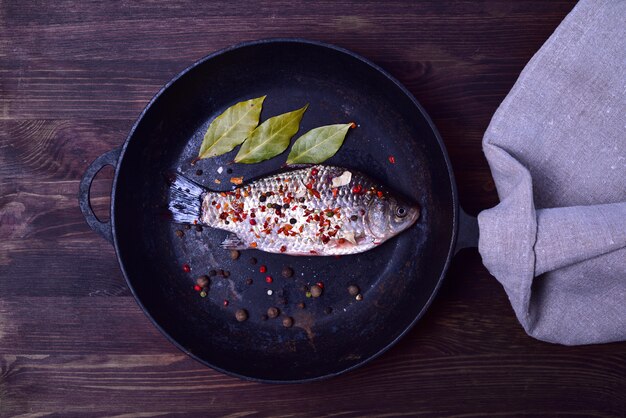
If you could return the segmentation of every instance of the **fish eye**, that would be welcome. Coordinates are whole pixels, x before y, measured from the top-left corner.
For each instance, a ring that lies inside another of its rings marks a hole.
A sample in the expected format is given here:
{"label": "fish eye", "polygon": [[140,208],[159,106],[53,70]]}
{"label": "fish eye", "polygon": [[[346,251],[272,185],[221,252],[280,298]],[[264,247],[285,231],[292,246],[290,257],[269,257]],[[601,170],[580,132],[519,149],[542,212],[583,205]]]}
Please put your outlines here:
{"label": "fish eye", "polygon": [[395,211],[395,215],[400,218],[402,218],[406,216],[407,215],[407,211],[404,207],[398,206]]}

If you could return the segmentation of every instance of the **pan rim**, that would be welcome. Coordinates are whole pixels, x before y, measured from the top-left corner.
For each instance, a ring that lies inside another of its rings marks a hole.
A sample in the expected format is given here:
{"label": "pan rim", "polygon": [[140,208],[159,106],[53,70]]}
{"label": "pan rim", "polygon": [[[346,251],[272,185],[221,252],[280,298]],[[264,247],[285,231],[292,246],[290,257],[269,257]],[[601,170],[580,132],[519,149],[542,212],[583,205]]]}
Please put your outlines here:
{"label": "pan rim", "polygon": [[[113,241],[117,260],[125,280],[137,304],[152,323],[174,346],[193,359],[204,365],[224,374],[244,380],[263,383],[284,384],[306,383],[324,380],[344,374],[356,369],[376,359],[393,347],[410,331],[423,316],[430,306],[439,291],[450,265],[455,249],[458,234],[459,212],[458,191],[452,167],[447,150],[440,134],[429,115],[409,90],[393,76],[381,67],[363,56],[342,47],[324,42],[302,38],[277,37],[242,42],[220,49],[201,58],[181,71],[160,88],[141,112],[131,128],[122,146],[115,169],[111,192],[110,218]],[[423,307],[407,327],[397,336],[374,354],[355,364],[339,371],[318,376],[299,379],[289,379],[285,380],[261,378],[242,374],[221,368],[189,351],[170,335],[154,318],[142,302],[130,280],[122,260],[121,253],[116,231],[116,220],[115,209],[117,185],[121,166],[129,143],[145,115],[164,92],[180,79],[197,67],[212,59],[235,50],[262,45],[280,43],[303,44],[329,49],[349,56],[372,68],[394,84],[413,104],[424,118],[436,139],[442,154],[448,172],[452,196],[452,233],[446,259],[436,284]]]}

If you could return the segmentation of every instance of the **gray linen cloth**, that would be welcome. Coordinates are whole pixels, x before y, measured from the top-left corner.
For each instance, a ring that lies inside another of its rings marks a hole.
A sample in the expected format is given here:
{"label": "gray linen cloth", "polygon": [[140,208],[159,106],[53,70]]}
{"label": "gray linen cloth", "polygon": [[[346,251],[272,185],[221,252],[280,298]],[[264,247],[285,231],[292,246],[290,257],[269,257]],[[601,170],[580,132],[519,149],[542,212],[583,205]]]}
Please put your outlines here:
{"label": "gray linen cloth", "polygon": [[479,249],[485,265],[504,287],[519,321],[529,335],[541,340],[569,345],[626,340],[626,0],[583,0],[570,13],[525,68],[511,91],[495,114],[483,138],[483,148],[495,181],[500,201],[497,206],[479,214]]}

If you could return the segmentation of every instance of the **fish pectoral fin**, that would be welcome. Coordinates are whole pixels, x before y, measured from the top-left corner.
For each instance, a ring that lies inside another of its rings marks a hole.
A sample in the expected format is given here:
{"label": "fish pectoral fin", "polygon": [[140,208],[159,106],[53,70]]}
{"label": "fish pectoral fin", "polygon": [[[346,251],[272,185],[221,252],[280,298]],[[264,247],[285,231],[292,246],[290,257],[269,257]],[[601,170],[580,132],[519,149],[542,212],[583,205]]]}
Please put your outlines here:
{"label": "fish pectoral fin", "polygon": [[231,234],[221,243],[221,247],[225,249],[234,250],[241,250],[248,249],[250,245],[248,245],[241,240],[236,234]]}

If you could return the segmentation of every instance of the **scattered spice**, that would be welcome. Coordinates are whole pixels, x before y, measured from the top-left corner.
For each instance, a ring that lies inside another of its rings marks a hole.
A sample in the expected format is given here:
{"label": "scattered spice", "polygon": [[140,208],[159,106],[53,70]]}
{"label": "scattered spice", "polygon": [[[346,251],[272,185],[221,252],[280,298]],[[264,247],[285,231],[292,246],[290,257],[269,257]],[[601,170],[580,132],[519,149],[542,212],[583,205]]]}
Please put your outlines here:
{"label": "scattered spice", "polygon": [[305,295],[307,299],[308,298],[311,298],[312,295],[310,291],[306,291]]}
{"label": "scattered spice", "polygon": [[292,225],[296,223],[298,221],[294,218],[291,218],[289,222],[291,223],[289,224],[293,224]]}
{"label": "scattered spice", "polygon": [[251,257],[250,260],[250,264],[252,265],[256,265],[257,263],[257,259],[255,257]]}
{"label": "scattered spice", "polygon": [[388,159],[391,164],[395,164],[395,157],[392,155],[391,154],[388,158]]}
{"label": "scattered spice", "polygon": [[350,285],[347,290],[348,290],[348,292],[351,296],[355,296],[359,294],[360,292],[360,290],[358,286],[354,285]]}
{"label": "scattered spice", "polygon": [[203,289],[200,293],[200,296],[204,298],[205,297],[207,296],[207,292],[204,290]]}
{"label": "scattered spice", "polygon": [[212,277],[217,275],[217,274],[216,270],[210,270],[209,272],[209,276]]}
{"label": "scattered spice", "polygon": [[350,217],[351,221],[356,221],[358,220],[358,216],[357,215],[353,215]]}
{"label": "scattered spice", "polygon": [[283,318],[283,319],[282,323],[284,327],[288,328],[292,327],[294,322],[292,317],[286,316],[288,317]]}
{"label": "scattered spice", "polygon": [[261,315],[261,320],[264,321],[266,321],[268,319],[268,315],[264,314]]}
{"label": "scattered spice", "polygon": [[230,182],[236,185],[241,185],[243,182],[243,176],[241,177],[231,177]]}
{"label": "scattered spice", "polygon": [[203,230],[203,229],[202,225],[198,224],[195,227],[196,231],[198,232],[202,232]]}
{"label": "scattered spice", "polygon": [[184,227],[184,229],[189,230],[191,229],[191,226],[189,224],[185,224]]}
{"label": "scattered spice", "polygon": [[248,285],[252,285],[253,283],[253,279],[251,278],[247,278],[245,282]]}
{"label": "scattered spice", "polygon": [[293,276],[294,272],[294,271],[291,267],[285,266],[283,268],[281,273],[284,278],[289,278]]}
{"label": "scattered spice", "polygon": [[209,277],[205,276],[207,275],[203,275],[199,277],[198,277],[196,281],[197,285],[198,285],[203,288],[207,287],[209,283]]}
{"label": "scattered spice", "polygon": [[228,300],[224,300],[223,302],[223,306],[225,306],[225,307],[229,305],[229,301]]}
{"label": "scattered spice", "polygon": [[324,288],[324,284],[321,282],[317,282],[316,285],[323,289]]}
{"label": "scattered spice", "polygon": [[296,306],[300,309],[304,309],[305,307],[305,303],[303,302],[299,302]]}
{"label": "scattered spice", "polygon": [[278,308],[274,307],[270,307],[267,311],[267,316],[272,319],[278,317],[278,316],[280,312]]}
{"label": "scattered spice", "polygon": [[362,294],[358,294],[355,299],[358,301],[361,301],[363,298]]}
{"label": "scattered spice", "polygon": [[218,179],[214,179],[214,183],[217,184],[221,184],[221,181]]}
{"label": "scattered spice", "polygon": [[201,286],[200,286],[196,284],[195,286],[194,284],[194,290],[198,292],[202,290]]}
{"label": "scattered spice", "polygon": [[218,275],[223,277],[225,272],[224,271],[223,269],[219,269],[217,272],[217,276]]}
{"label": "scattered spice", "polygon": [[223,274],[222,274],[224,278],[226,278],[230,277],[230,272],[228,271],[223,271]]}
{"label": "scattered spice", "polygon": [[267,271],[267,267],[265,265],[261,265],[259,269],[259,270],[261,273],[265,273]]}
{"label": "scattered spice", "polygon": [[327,307],[324,309],[324,313],[327,314],[327,315],[332,313],[333,311],[332,307]]}
{"label": "scattered spice", "polygon": [[316,298],[321,296],[323,291],[321,287],[316,284],[316,285],[311,286],[310,291],[308,292],[312,297]]}
{"label": "scattered spice", "polygon": [[182,238],[184,236],[184,232],[181,230],[176,230],[175,233],[177,237]]}
{"label": "scattered spice", "polygon": [[240,254],[241,253],[237,250],[230,250],[230,256],[231,260],[237,260],[239,258]]}
{"label": "scattered spice", "polygon": [[185,273],[189,273],[191,270],[190,266],[186,263],[182,265],[182,269]]}
{"label": "scattered spice", "polygon": [[273,290],[269,289],[267,291],[267,295],[270,296],[273,294]]}
{"label": "scattered spice", "polygon": [[268,283],[272,283],[273,281],[272,277],[270,276],[266,276],[265,280],[267,284]]}
{"label": "scattered spice", "polygon": [[279,304],[283,306],[286,306],[288,303],[288,301],[286,297],[280,297],[279,300]]}
{"label": "scattered spice", "polygon": [[248,312],[244,309],[239,309],[235,312],[235,316],[237,320],[237,321],[242,322],[247,320],[248,318]]}
{"label": "scattered spice", "polygon": [[203,170],[199,169],[198,170],[197,169],[195,173],[197,176],[201,176],[203,174]]}
{"label": "scattered spice", "polygon": [[233,170],[230,168],[227,169],[227,174],[232,174]]}

